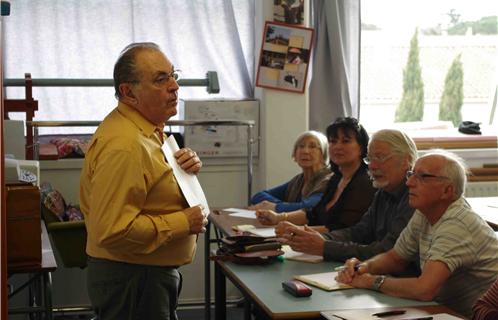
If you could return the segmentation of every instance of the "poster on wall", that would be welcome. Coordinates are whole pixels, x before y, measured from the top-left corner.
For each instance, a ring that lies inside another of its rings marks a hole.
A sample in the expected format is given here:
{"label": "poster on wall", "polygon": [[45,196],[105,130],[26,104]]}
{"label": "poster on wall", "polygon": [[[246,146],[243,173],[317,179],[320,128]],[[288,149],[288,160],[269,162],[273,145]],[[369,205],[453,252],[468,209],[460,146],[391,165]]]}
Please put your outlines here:
{"label": "poster on wall", "polygon": [[311,52],[314,30],[309,28],[293,26],[281,23],[267,21],[265,26],[262,43],[258,68],[256,86],[301,93],[304,92]]}
{"label": "poster on wall", "polygon": [[274,0],[274,6],[273,11],[274,21],[295,25],[304,26],[304,0]]}

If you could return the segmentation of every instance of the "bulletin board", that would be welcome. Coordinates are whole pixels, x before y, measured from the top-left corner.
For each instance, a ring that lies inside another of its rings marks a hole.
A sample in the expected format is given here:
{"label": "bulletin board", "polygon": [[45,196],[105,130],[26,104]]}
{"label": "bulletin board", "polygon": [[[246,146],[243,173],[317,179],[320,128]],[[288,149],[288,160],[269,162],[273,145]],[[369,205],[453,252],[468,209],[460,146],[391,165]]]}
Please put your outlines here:
{"label": "bulletin board", "polygon": [[[202,157],[243,157],[247,156],[247,126],[186,126],[184,130],[185,145],[193,149]],[[184,120],[251,120],[255,121],[255,125],[252,130],[253,138],[252,152],[254,157],[258,155],[259,119],[259,100],[186,100],[184,104]]]}

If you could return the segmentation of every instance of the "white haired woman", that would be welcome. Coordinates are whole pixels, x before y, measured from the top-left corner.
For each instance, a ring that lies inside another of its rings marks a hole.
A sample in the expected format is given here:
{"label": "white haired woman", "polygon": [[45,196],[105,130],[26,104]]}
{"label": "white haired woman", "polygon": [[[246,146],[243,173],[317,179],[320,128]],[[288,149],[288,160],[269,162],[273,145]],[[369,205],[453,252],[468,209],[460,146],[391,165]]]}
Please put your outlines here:
{"label": "white haired woman", "polygon": [[314,207],[320,200],[326,187],[331,174],[329,166],[329,158],[327,137],[322,133],[315,131],[306,131],[299,135],[294,145],[292,156],[294,160],[301,168],[302,172],[294,177],[289,181],[273,188],[256,193],[252,198],[250,209],[257,210],[263,209],[270,210],[277,212],[284,212],[310,208]]}

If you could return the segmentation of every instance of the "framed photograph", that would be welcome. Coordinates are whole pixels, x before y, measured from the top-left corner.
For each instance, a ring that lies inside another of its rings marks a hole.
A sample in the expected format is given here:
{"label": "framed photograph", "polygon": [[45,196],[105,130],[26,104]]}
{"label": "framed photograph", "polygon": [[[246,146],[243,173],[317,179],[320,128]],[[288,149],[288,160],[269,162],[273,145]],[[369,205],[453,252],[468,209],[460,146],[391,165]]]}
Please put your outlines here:
{"label": "framed photograph", "polygon": [[273,21],[282,22],[288,24],[303,26],[304,24],[304,0],[274,0],[274,7],[273,11],[274,17]]}
{"label": "framed photograph", "polygon": [[256,82],[256,86],[294,92],[303,93],[305,88],[313,38],[314,30],[309,28],[294,26],[276,22],[267,21],[265,26],[259,62]]}

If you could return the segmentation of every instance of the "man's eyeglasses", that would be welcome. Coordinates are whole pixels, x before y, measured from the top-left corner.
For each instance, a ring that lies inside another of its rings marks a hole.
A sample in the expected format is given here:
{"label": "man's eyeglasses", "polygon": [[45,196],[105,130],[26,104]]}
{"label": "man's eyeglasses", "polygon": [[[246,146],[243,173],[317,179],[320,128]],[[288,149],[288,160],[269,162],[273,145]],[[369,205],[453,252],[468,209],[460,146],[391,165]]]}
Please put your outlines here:
{"label": "man's eyeglasses", "polygon": [[380,156],[368,156],[363,158],[363,160],[366,164],[370,164],[372,162],[383,163],[389,159],[394,155],[392,154],[388,154],[390,155]]}
{"label": "man's eyeglasses", "polygon": [[163,73],[156,78],[155,83],[160,84],[168,83],[172,77],[175,81],[179,79],[179,74],[180,70],[175,70],[174,68],[171,72],[167,73]]}
{"label": "man's eyeglasses", "polygon": [[415,177],[418,181],[423,182],[425,182],[432,178],[441,179],[449,179],[448,177],[435,175],[426,173],[417,173],[411,170],[406,172],[406,178],[408,179],[411,177]]}

